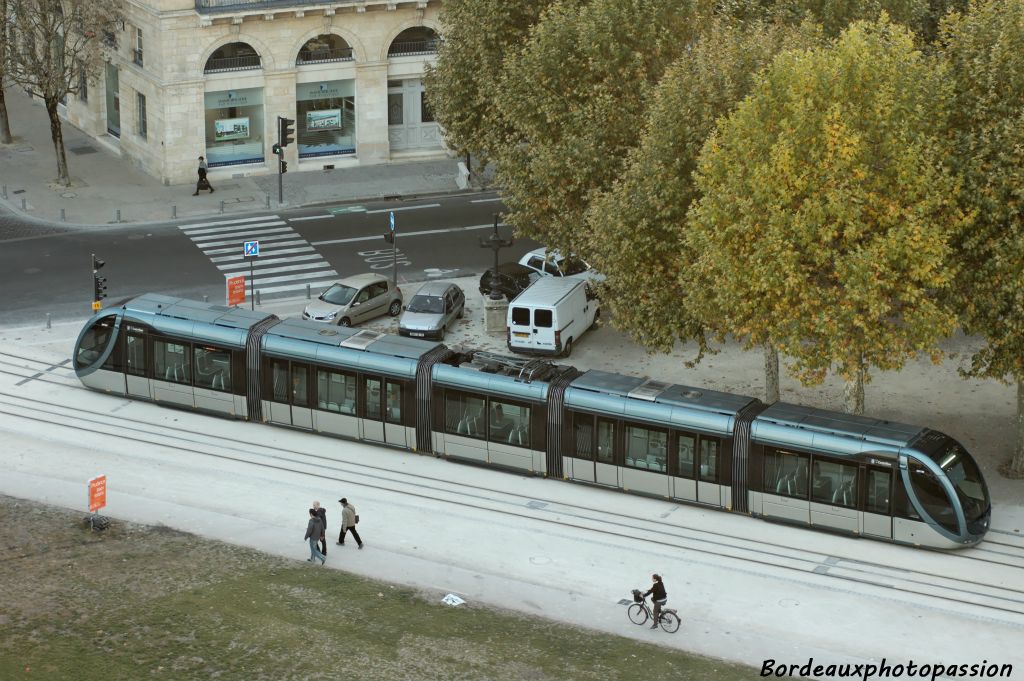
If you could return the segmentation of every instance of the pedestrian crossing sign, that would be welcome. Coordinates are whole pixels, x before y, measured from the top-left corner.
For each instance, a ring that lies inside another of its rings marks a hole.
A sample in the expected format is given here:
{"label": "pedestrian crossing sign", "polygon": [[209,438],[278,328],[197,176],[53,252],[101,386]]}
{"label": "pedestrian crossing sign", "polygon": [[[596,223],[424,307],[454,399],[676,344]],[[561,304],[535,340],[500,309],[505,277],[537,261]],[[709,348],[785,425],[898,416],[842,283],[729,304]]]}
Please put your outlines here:
{"label": "pedestrian crossing sign", "polygon": [[244,243],[244,257],[259,257],[259,241],[248,241]]}

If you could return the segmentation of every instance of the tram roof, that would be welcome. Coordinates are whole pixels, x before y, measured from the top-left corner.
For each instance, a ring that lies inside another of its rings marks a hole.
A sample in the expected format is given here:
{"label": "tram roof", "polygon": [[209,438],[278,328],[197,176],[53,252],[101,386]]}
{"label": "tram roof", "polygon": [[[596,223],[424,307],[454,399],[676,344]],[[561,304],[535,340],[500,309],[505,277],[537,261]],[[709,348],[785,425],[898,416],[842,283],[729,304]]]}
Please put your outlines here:
{"label": "tram roof", "polygon": [[[859,441],[895,448],[905,447],[922,431],[922,427],[865,416],[828,411],[812,407],[783,403],[776,403],[757,416],[753,425],[753,434],[755,439],[772,441],[782,444],[781,439],[795,445],[809,445],[812,440],[815,448],[848,450],[834,441],[838,438]],[[823,446],[827,440],[833,441],[833,447]]]}
{"label": "tram roof", "polygon": [[126,302],[122,306],[126,311],[152,315],[156,317],[168,317],[219,325],[237,329],[248,329],[272,315],[267,313],[173,297],[158,294],[148,293]]}
{"label": "tram roof", "polygon": [[656,381],[649,379],[596,370],[589,370],[571,383],[571,387],[594,392],[637,399],[671,406],[695,408],[700,410],[720,413],[735,414],[751,403],[755,398],[707,389]]}
{"label": "tram roof", "polygon": [[267,335],[312,343],[322,346],[350,348],[356,350],[366,350],[381,354],[410,359],[417,359],[437,347],[440,343],[403,337],[395,334],[375,332],[371,330],[347,327],[338,327],[300,319],[285,319],[268,330]]}

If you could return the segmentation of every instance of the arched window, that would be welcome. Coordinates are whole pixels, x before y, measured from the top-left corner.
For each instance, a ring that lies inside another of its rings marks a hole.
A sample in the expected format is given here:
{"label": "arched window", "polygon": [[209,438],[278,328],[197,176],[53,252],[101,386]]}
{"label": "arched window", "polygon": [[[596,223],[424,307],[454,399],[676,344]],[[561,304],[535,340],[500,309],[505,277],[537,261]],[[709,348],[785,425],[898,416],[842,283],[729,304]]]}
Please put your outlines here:
{"label": "arched window", "polygon": [[353,59],[353,51],[346,41],[339,36],[332,34],[321,34],[305,43],[299,51],[296,61],[296,65],[343,61],[349,61]]}
{"label": "arched window", "polygon": [[389,46],[388,57],[431,54],[436,52],[440,39],[435,31],[427,27],[417,26],[402,31]]}
{"label": "arched window", "polygon": [[212,73],[256,69],[261,69],[261,59],[256,50],[246,43],[236,42],[219,47],[208,59],[204,69],[204,73]]}

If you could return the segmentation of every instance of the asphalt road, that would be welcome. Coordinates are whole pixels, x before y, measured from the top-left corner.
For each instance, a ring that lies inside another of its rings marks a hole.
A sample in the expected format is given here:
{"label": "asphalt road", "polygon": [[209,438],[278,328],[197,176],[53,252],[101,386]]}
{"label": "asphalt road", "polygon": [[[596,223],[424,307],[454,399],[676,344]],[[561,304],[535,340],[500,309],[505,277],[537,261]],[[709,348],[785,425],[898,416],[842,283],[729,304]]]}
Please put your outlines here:
{"label": "asphalt road", "polygon": [[[247,216],[216,216],[206,219],[147,225],[125,225],[99,229],[66,227],[0,214],[0,324],[34,324],[50,313],[54,322],[78,316],[89,310],[92,296],[91,253],[107,263],[100,273],[108,278],[108,303],[148,292],[215,301],[225,300],[225,274],[249,274],[248,265],[241,258],[244,240],[260,239],[262,251],[254,269],[257,286],[267,298],[304,295],[307,283],[315,293],[331,280],[366,271],[392,273],[392,248],[383,238],[393,211],[398,235],[399,284],[481,273],[492,265],[492,250],[480,248],[480,239],[491,235],[495,212],[503,208],[495,194],[474,194],[263,212]],[[520,240],[501,252],[501,261],[514,260],[538,245],[528,240]],[[498,233],[504,238],[511,236],[510,228],[501,226]]]}

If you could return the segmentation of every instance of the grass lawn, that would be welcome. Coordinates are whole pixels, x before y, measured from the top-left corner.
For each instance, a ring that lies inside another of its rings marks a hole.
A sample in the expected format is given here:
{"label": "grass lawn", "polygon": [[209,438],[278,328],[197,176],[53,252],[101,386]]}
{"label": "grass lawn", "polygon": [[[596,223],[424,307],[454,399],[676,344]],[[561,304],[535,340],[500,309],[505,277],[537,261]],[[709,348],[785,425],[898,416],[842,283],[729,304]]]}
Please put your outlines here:
{"label": "grass lawn", "polygon": [[80,523],[84,514],[0,496],[0,680],[53,679],[76,681],[231,679],[283,681],[288,679],[403,680],[558,680],[673,679],[729,681],[756,677],[756,670],[614,636],[476,605],[452,607],[439,603],[438,596],[276,557],[171,530],[115,521],[107,531],[94,533]]}

